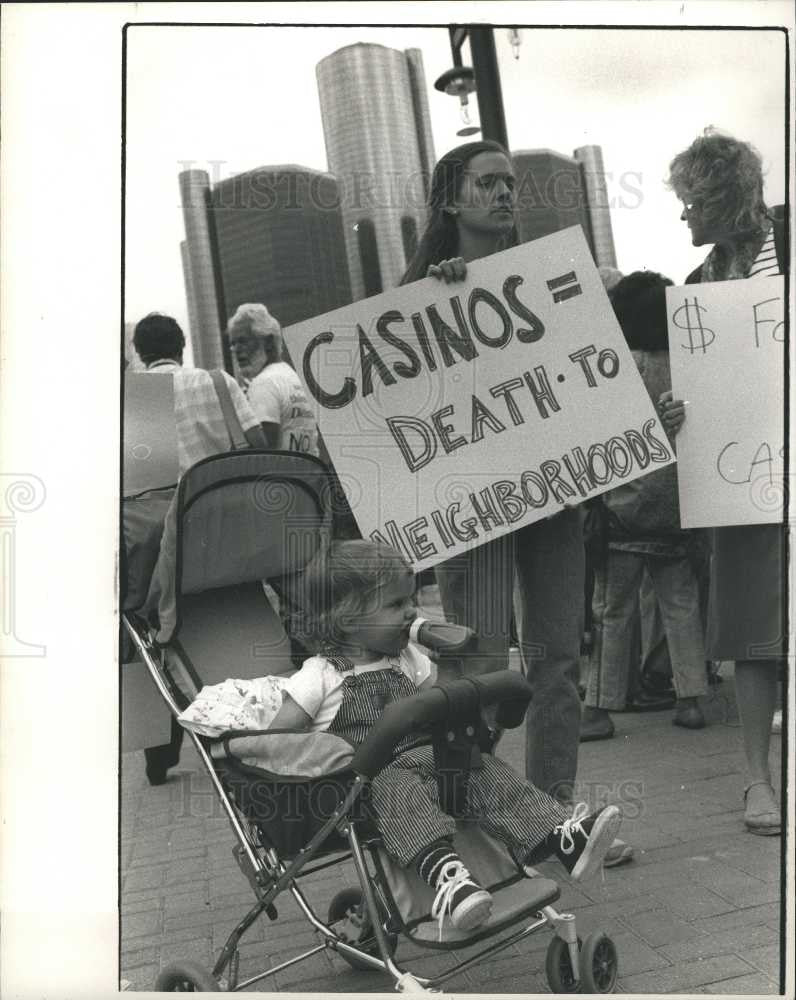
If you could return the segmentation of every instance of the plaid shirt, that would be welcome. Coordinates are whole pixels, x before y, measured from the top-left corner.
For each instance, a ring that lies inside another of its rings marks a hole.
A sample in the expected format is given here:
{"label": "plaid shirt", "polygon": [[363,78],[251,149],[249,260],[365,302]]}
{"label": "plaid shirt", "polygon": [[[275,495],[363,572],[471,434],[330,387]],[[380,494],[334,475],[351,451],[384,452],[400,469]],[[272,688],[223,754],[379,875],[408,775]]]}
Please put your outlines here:
{"label": "plaid shirt", "polygon": [[[147,367],[146,372],[154,374],[168,374],[173,376],[174,399],[180,475],[200,460],[230,450],[231,441],[212,379],[206,370],[184,368],[174,361],[163,359],[154,362]],[[222,372],[230,391],[230,396],[244,432],[260,425],[240,387],[227,373]]]}

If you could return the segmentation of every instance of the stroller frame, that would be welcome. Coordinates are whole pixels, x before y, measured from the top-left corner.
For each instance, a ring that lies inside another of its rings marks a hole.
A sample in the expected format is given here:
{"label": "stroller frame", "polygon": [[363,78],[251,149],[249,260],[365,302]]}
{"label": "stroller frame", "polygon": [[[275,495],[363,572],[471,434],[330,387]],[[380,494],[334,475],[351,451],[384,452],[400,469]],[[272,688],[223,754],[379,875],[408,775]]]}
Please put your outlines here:
{"label": "stroller frame", "polygon": [[[378,846],[378,838],[362,838],[349,815],[367,782],[358,774],[342,803],[294,859],[285,865],[273,848],[261,845],[256,826],[247,819],[225,790],[203,738],[188,729],[189,736],[205,768],[237,841],[232,853],[258,899],[256,903],[231,932],[211,972],[221,991],[237,992],[247,988],[325,950],[335,951],[348,961],[389,974],[398,992],[434,992],[451,978],[548,926],[565,943],[574,975],[573,989],[580,985],[580,957],[575,915],[558,911],[551,905],[558,893],[541,901],[534,920],[435,976],[423,977],[401,969],[394,959],[385,919],[368,920],[377,953],[357,947],[347,936],[319,918],[296,880],[351,859],[358,877],[367,914],[383,914],[387,903],[375,892],[364,849]],[[238,979],[238,943],[263,912],[272,920],[278,919],[274,902],[287,889],[321,940],[320,944],[239,983]],[[147,631],[124,614],[123,623],[168,708],[175,716],[180,713],[178,687],[169,677],[157,647]],[[335,828],[347,838],[348,849],[329,860],[307,867]],[[457,944],[460,948],[468,945],[472,938]],[[169,667],[180,672],[179,661]]]}
{"label": "stroller frame", "polygon": [[[262,821],[225,782],[210,751],[211,741],[189,729],[189,736],[235,835],[233,854],[257,900],[229,935],[210,974],[193,963],[175,963],[160,972],[155,990],[241,991],[323,951],[335,951],[352,967],[384,971],[398,992],[436,992],[447,980],[548,926],[554,933],[547,954],[546,973],[553,992],[611,992],[616,981],[616,952],[610,938],[594,933],[580,946],[574,915],[553,908],[560,894],[557,884],[520,865],[493,888],[497,909],[484,925],[467,934],[453,930],[443,944],[427,938],[428,915],[405,922],[380,858],[381,839],[357,811],[370,780],[392,757],[393,749],[403,736],[433,727],[434,741],[453,742],[454,760],[463,743],[477,744],[472,721],[480,716],[480,705],[499,704],[497,724],[514,727],[522,723],[530,692],[521,675],[506,671],[453,682],[386,706],[381,717],[344,771],[334,772],[346,782],[335,786],[335,805],[317,817],[306,842],[296,839],[284,856]],[[304,496],[293,514],[300,529],[328,528],[323,502],[306,500],[312,493],[301,480],[302,473],[320,496],[326,469],[317,460],[289,453],[248,451],[206,459],[184,474],[175,498],[175,518],[164,534],[177,531],[171,625],[155,627],[138,612],[124,611],[121,622],[171,714],[176,718],[205,682],[177,634],[185,624],[183,595],[220,594],[215,588],[245,586],[267,606],[266,596],[253,593],[276,560],[273,527],[282,515],[281,499],[261,492],[249,497],[250,486],[282,480]],[[317,945],[240,982],[238,943],[262,914],[277,920],[275,901],[287,890],[320,939]],[[433,976],[417,976],[397,965],[394,954],[399,932],[423,947],[453,951],[491,939],[479,952]],[[302,877],[351,860],[360,886],[336,895],[326,922],[317,915],[299,882]],[[302,566],[295,546],[275,568],[274,577]],[[228,490],[233,508],[218,506],[216,490]],[[223,558],[214,560],[212,539],[224,538]],[[200,630],[186,633],[212,646],[212,635]],[[182,503],[192,513],[182,538]],[[247,568],[239,575],[235,569],[236,552]],[[252,556],[247,538],[255,536],[258,547]],[[232,776],[246,777],[232,760]],[[253,610],[259,632],[259,602]],[[201,655],[209,655],[209,647],[201,645]]]}

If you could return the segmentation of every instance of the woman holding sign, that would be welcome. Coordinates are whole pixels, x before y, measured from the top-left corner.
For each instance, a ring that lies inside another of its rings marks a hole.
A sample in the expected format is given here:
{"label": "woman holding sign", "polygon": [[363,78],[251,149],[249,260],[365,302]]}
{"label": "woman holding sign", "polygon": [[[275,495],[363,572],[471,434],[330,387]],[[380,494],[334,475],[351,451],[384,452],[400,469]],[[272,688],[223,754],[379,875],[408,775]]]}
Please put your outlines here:
{"label": "woman holding sign", "polygon": [[[782,526],[775,523],[714,528],[708,627],[708,657],[735,660],[735,681],[749,781],[745,790],[745,821],[748,831],[761,835],[779,835],[782,820],[771,782],[769,763],[770,735],[784,653],[783,575],[785,534]],[[669,185],[684,204],[681,219],[688,224],[694,246],[713,245],[703,264],[686,278],[686,283],[712,282],[782,274],[785,266],[784,224],[780,210],[768,210],[763,199],[762,161],[752,145],[708,129],[671,162]],[[666,393],[661,398],[661,416],[667,428],[676,433],[685,418],[685,404]]]}
{"label": "woman holding sign", "polygon": [[[526,775],[536,786],[569,803],[576,774],[581,709],[577,688],[578,659],[583,623],[584,550],[580,511],[571,509],[486,543],[436,567],[445,614],[477,631],[477,647],[468,659],[467,671],[475,674],[507,668],[515,573],[517,582],[516,608],[523,662],[534,693],[527,717]],[[465,279],[468,263],[517,244],[514,213],[515,174],[509,154],[496,142],[481,141],[460,145],[441,158],[434,170],[431,183],[428,224],[401,284],[433,275],[447,282]]]}

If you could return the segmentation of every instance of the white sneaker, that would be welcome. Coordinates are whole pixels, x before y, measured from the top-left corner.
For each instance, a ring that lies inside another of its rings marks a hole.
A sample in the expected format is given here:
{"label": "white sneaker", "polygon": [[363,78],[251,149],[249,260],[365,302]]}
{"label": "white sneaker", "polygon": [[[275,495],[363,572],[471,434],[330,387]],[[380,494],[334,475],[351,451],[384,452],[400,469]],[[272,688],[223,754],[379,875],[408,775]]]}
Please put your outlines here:
{"label": "white sneaker", "polygon": [[586,803],[579,803],[575,808],[571,817],[556,826],[547,839],[561,862],[575,881],[589,879],[601,866],[606,853],[612,845],[621,824],[621,813],[615,805],[606,806],[595,813],[589,814]]}
{"label": "white sneaker", "polygon": [[775,710],[772,723],[771,732],[775,734],[781,734],[782,730],[782,710]]}
{"label": "white sneaker", "polygon": [[438,920],[441,940],[444,918],[448,916],[453,927],[459,930],[472,930],[486,921],[492,910],[492,896],[473,879],[461,860],[450,860],[443,865],[437,877],[437,892],[431,911],[431,917]]}

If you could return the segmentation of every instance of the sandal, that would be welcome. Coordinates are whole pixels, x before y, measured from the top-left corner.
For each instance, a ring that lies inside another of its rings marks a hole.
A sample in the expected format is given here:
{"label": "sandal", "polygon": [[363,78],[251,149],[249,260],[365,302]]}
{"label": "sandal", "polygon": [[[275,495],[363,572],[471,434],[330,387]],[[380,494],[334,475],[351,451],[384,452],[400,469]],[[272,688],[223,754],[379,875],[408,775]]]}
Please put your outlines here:
{"label": "sandal", "polygon": [[603,868],[613,868],[627,863],[633,860],[634,856],[634,848],[630,845],[616,837],[611,845],[605,855],[603,862]]}
{"label": "sandal", "polygon": [[[770,782],[763,780],[758,780],[747,785],[744,790],[744,799],[746,806],[744,817],[744,822],[748,831],[756,835],[765,836],[781,835],[781,813],[774,799],[774,791]],[[770,790],[772,799],[774,803],[774,808],[769,808],[762,811],[752,812],[748,803],[748,794],[750,789],[758,785],[764,785]]]}

